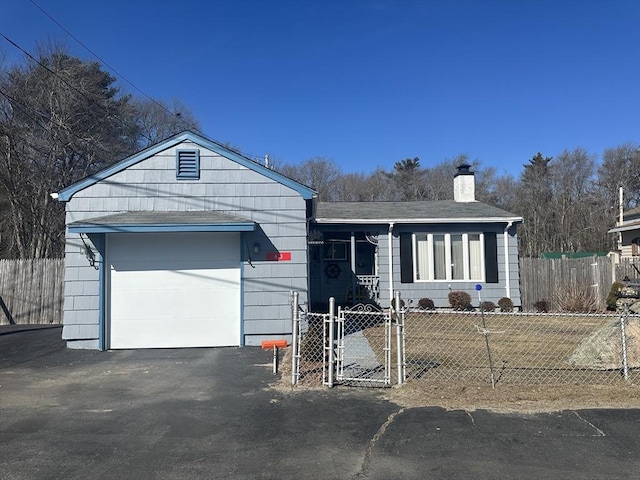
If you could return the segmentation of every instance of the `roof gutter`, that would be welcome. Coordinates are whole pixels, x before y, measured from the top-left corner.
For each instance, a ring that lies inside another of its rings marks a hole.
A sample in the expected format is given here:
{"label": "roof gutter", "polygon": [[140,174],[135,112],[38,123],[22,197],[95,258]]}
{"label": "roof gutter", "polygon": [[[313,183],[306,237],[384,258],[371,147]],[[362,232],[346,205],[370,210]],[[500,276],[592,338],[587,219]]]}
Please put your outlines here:
{"label": "roof gutter", "polygon": [[337,218],[316,218],[314,222],[320,224],[360,224],[364,225],[379,224],[413,224],[417,223],[426,224],[444,224],[467,223],[501,223],[505,222],[514,223],[523,221],[523,217],[479,217],[452,218],[415,218],[393,219],[367,219],[357,218],[353,219]]}

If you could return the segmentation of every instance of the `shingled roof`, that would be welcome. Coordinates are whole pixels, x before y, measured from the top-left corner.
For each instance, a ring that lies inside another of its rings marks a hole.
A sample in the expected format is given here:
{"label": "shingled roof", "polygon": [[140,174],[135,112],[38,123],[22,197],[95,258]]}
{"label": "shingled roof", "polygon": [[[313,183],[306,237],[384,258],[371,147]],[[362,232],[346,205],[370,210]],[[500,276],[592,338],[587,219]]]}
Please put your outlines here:
{"label": "shingled roof", "polygon": [[517,215],[481,202],[457,202],[449,199],[448,201],[417,201],[399,202],[395,201],[383,202],[318,202],[315,220],[318,223],[448,223],[484,223],[507,222],[522,222],[523,218]]}

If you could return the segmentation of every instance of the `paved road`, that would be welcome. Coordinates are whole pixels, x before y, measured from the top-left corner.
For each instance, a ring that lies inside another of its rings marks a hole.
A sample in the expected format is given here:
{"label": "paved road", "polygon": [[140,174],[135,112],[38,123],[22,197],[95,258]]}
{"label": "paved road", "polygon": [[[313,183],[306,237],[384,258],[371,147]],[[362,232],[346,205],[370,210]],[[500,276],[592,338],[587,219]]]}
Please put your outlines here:
{"label": "paved road", "polygon": [[8,333],[6,328],[0,328],[0,479],[373,479],[640,479],[640,410],[588,410],[529,415],[495,414],[484,411],[447,411],[437,408],[402,408],[385,400],[378,390],[326,390],[286,393],[267,388],[272,379],[271,353],[257,348],[196,349],[100,352],[67,350],[60,340],[60,327]]}

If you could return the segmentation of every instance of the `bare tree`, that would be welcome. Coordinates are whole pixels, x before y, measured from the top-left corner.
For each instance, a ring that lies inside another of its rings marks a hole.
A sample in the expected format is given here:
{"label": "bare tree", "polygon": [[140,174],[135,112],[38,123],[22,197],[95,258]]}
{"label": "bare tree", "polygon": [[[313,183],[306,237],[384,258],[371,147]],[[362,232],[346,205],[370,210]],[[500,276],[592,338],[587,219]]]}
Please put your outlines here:
{"label": "bare tree", "polygon": [[137,128],[137,148],[142,149],[159,142],[175,134],[185,130],[199,131],[200,127],[198,122],[191,110],[180,101],[175,98],[170,105],[160,100],[146,98],[141,100],[132,99],[131,104],[131,121]]}
{"label": "bare tree", "polygon": [[389,177],[388,173],[379,168],[370,174],[354,173],[344,175],[337,179],[334,190],[336,201],[387,201],[395,199],[395,192],[393,182]]}
{"label": "bare tree", "polygon": [[0,202],[4,201],[8,207],[0,217],[0,250],[3,255],[22,258],[59,257],[64,252],[64,206],[51,198],[50,194],[92,174],[139,149],[141,145],[140,137],[152,142],[171,132],[175,134],[176,124],[168,121],[172,116],[164,116],[148,107],[149,116],[138,120],[137,115],[145,111],[127,95],[122,95],[116,84],[116,79],[94,62],[87,62],[68,54],[62,46],[41,47],[37,57],[32,57],[24,64],[0,68]]}
{"label": "bare tree", "polygon": [[336,182],[342,174],[340,168],[333,160],[326,157],[316,157],[305,161],[300,165],[284,164],[276,167],[277,171],[302,184],[310,187],[318,192],[318,199],[322,201],[328,201],[335,200],[336,196],[334,190]]}
{"label": "bare tree", "polygon": [[623,198],[623,209],[628,209],[640,206],[640,145],[632,143],[626,143],[615,147],[606,149],[603,154],[602,162],[598,170],[598,184],[602,191],[602,195],[606,196],[610,205],[618,205],[619,188],[622,187],[624,195]]}

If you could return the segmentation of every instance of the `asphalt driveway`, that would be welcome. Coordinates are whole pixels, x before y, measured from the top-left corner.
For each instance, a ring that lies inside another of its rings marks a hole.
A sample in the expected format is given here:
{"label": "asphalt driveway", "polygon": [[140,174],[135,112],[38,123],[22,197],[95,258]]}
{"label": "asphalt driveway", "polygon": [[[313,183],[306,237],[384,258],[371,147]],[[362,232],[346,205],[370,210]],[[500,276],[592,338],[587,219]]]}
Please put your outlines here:
{"label": "asphalt driveway", "polygon": [[321,390],[290,393],[271,389],[271,353],[257,348],[232,348],[101,352],[67,350],[60,338],[60,327],[21,331],[0,327],[0,479],[381,479],[637,479],[640,471],[640,410],[584,410],[530,415],[496,414],[485,411],[447,411],[437,408],[403,408],[384,399],[379,390]]}

